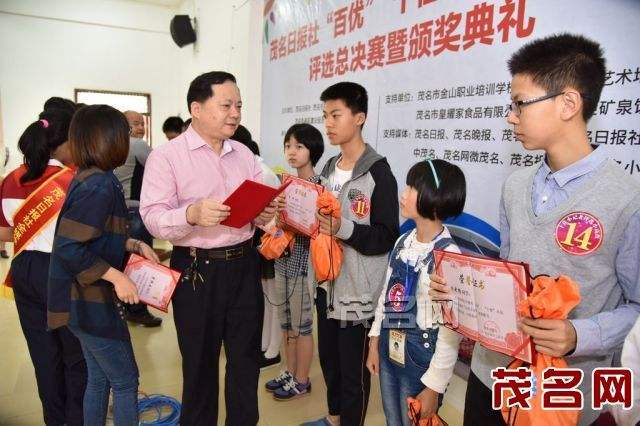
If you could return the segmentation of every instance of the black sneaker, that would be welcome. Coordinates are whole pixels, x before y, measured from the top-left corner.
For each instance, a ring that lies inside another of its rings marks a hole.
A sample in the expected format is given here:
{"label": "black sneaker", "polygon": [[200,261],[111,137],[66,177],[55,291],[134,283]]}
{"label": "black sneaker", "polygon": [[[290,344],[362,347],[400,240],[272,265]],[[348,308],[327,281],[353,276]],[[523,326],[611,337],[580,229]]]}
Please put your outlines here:
{"label": "black sneaker", "polygon": [[148,311],[141,314],[134,315],[132,314],[126,314],[126,320],[131,323],[137,324],[146,327],[156,327],[160,326],[162,322],[162,318],[157,317],[153,315]]}
{"label": "black sneaker", "polygon": [[281,360],[279,353],[276,357],[272,358],[266,358],[262,352],[261,357],[260,364],[260,369],[263,369],[271,367],[280,364]]}
{"label": "black sneaker", "polygon": [[266,390],[270,392],[274,392],[278,389],[285,385],[288,381],[293,379],[293,375],[288,371],[284,370],[285,371],[281,371],[280,375],[273,379],[267,382],[265,385]]}

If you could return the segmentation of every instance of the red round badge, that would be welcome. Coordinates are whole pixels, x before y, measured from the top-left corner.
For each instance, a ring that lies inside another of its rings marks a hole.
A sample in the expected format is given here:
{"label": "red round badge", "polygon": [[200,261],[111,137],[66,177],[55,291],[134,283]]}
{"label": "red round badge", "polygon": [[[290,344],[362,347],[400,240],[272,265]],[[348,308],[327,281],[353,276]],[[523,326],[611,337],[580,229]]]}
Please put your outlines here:
{"label": "red round badge", "polygon": [[404,296],[405,290],[404,285],[398,283],[394,283],[388,292],[388,298],[391,309],[397,312],[402,311],[403,307]]}
{"label": "red round badge", "polygon": [[365,217],[369,214],[370,207],[370,203],[368,199],[362,194],[358,194],[351,203],[351,210],[357,217],[361,219]]}
{"label": "red round badge", "polygon": [[585,212],[572,212],[565,216],[557,223],[555,233],[556,241],[560,248],[567,253],[580,256],[589,254],[595,251],[601,246],[604,236],[604,230],[602,224],[597,218],[590,214]]}

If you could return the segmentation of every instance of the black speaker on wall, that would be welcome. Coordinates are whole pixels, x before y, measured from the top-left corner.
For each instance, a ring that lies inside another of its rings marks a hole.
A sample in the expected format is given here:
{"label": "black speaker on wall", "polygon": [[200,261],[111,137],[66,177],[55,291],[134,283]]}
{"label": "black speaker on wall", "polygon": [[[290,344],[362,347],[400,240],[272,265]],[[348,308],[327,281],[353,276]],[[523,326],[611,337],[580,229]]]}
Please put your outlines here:
{"label": "black speaker on wall", "polygon": [[170,26],[170,31],[172,38],[176,44],[180,47],[182,47],[195,42],[196,40],[196,34],[192,25],[190,17],[187,15],[175,15],[171,21]]}

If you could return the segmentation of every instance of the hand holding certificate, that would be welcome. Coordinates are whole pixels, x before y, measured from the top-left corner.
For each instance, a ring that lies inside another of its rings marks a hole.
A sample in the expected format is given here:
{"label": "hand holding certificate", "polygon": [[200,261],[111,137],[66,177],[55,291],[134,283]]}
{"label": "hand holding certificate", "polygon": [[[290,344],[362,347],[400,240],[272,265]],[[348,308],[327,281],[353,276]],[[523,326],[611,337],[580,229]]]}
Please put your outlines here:
{"label": "hand holding certificate", "polygon": [[283,185],[288,185],[284,192],[285,196],[285,208],[281,213],[280,218],[283,222],[307,236],[314,238],[319,234],[319,222],[316,216],[317,208],[316,203],[319,195],[324,191],[324,187],[291,175],[285,175],[283,181]]}
{"label": "hand holding certificate", "polygon": [[532,363],[533,351],[531,340],[518,327],[521,317],[518,312],[518,303],[526,299],[531,287],[527,264],[469,256],[456,253],[434,250],[437,274],[445,279],[451,291],[453,301],[443,307],[446,326],[480,343],[488,348]]}
{"label": "hand holding certificate", "polygon": [[135,254],[132,254],[125,268],[125,274],[135,283],[138,293],[139,300],[147,305],[152,306],[164,312],[167,312],[168,306],[180,276],[180,273],[160,264],[153,262]]}

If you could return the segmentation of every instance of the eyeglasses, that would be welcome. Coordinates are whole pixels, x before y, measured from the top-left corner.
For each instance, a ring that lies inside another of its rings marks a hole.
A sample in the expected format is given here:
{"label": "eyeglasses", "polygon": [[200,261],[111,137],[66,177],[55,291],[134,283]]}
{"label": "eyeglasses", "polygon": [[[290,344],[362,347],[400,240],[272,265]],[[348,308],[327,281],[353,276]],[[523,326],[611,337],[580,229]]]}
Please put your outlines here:
{"label": "eyeglasses", "polygon": [[509,106],[509,110],[514,113],[515,116],[518,117],[520,116],[522,107],[539,102],[559,96],[565,94],[565,92],[556,93],[543,96],[527,100],[512,101]]}
{"label": "eyeglasses", "polygon": [[[563,95],[568,92],[559,92],[557,93],[543,96],[527,100],[512,101],[508,107],[509,111],[513,112],[516,117],[520,117],[522,107],[556,97],[560,95]],[[584,99],[588,99],[589,95],[581,93],[577,93]]]}

